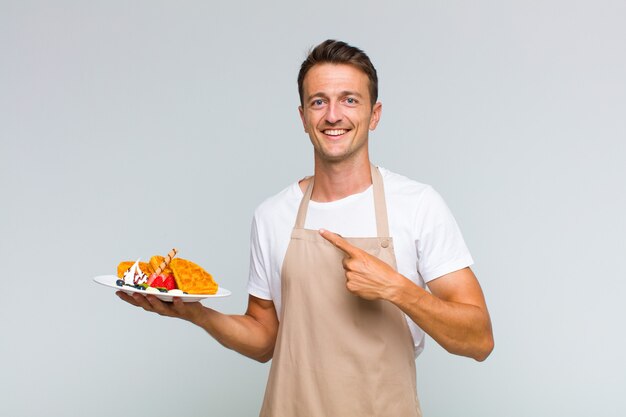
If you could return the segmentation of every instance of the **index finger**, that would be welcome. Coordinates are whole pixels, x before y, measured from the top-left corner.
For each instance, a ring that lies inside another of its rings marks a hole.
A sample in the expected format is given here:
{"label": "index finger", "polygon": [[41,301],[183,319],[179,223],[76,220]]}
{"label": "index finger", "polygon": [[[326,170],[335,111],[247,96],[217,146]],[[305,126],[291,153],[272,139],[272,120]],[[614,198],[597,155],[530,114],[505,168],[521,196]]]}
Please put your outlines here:
{"label": "index finger", "polygon": [[324,229],[320,229],[319,232],[322,236],[336,247],[342,251],[349,256],[353,256],[360,252],[360,249],[352,245],[339,235],[335,233],[328,231]]}

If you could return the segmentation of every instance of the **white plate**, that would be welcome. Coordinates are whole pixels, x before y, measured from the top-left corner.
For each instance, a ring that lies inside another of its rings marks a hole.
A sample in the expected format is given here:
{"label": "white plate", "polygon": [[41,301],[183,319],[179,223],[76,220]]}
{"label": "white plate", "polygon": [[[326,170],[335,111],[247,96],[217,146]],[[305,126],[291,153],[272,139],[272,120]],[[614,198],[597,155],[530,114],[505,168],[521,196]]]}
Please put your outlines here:
{"label": "white plate", "polygon": [[[116,282],[119,278],[114,275],[101,275],[93,278],[96,283],[122,291],[128,294],[136,293],[136,292],[144,294],[150,294],[154,295],[162,301],[171,302],[174,296],[167,293],[148,293],[144,290],[137,289],[129,286],[118,286]],[[214,295],[202,294],[190,294],[174,295],[186,302],[194,302],[209,298],[225,297],[231,295],[230,291],[222,287],[218,287],[218,291]]]}

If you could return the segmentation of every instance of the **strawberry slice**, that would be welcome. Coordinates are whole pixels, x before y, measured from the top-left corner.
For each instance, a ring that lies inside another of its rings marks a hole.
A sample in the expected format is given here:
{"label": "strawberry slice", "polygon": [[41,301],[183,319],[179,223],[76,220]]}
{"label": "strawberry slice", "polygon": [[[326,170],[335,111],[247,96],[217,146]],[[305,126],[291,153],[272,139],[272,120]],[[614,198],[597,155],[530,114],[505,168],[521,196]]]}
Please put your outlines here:
{"label": "strawberry slice", "polygon": [[163,287],[165,287],[168,291],[173,289],[177,289],[177,286],[174,278],[173,275],[167,275],[164,280],[163,283]]}
{"label": "strawberry slice", "polygon": [[152,287],[158,288],[159,287],[165,287],[164,283],[164,279],[163,275],[157,275],[152,281],[150,285]]}
{"label": "strawberry slice", "polygon": [[152,284],[158,275],[154,274],[154,273],[149,276],[147,283],[148,286],[152,286]]}

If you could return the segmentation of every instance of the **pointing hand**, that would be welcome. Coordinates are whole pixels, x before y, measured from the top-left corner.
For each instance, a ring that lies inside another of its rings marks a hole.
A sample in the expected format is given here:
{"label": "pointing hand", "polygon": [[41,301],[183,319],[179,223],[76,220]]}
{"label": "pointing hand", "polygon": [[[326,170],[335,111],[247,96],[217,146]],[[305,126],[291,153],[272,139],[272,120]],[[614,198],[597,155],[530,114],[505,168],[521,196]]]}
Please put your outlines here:
{"label": "pointing hand", "polygon": [[394,270],[390,265],[360,249],[354,246],[338,235],[332,232],[321,229],[320,234],[327,240],[344,253],[343,265],[345,272],[347,289],[354,294],[368,300],[381,299],[388,299],[394,289],[402,283],[405,278]]}

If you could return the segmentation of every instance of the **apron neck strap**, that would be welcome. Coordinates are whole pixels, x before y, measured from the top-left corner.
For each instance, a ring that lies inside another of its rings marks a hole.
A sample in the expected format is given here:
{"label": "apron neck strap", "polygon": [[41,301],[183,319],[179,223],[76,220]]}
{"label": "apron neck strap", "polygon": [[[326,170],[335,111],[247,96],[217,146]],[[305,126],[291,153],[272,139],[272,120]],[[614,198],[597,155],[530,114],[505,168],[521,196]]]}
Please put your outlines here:
{"label": "apron neck strap", "polygon": [[[388,222],[387,210],[382,177],[378,168],[371,163],[371,172],[373,191],[375,213],[376,219],[377,233],[378,237],[390,237]],[[311,197],[314,184],[314,177],[312,177],[305,192],[300,204],[296,220],[295,228],[300,230],[304,228],[309,202]]]}

